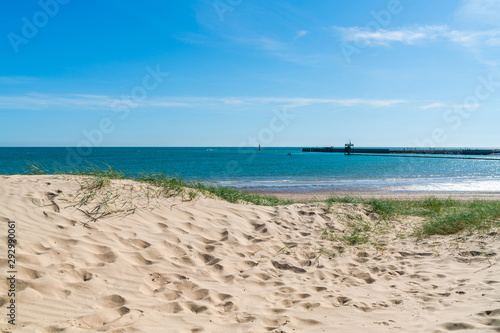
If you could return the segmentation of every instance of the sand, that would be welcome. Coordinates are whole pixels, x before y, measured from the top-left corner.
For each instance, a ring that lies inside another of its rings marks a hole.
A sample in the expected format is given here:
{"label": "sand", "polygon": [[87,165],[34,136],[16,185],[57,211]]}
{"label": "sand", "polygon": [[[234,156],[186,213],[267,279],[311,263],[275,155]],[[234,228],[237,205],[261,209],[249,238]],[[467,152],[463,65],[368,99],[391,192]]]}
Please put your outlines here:
{"label": "sand", "polygon": [[[383,237],[387,247],[375,249],[369,246],[343,247],[321,237],[326,226],[342,232],[348,217],[376,225],[383,222],[361,205],[335,204],[330,211],[314,203],[275,207],[235,204],[204,197],[193,199],[160,195],[152,189],[131,181],[114,181],[85,206],[74,205],[84,197],[80,191],[84,178],[64,176],[0,176],[1,274],[3,281],[8,270],[6,256],[7,221],[15,221],[17,238],[16,261],[16,328],[7,323],[7,283],[0,284],[1,306],[0,329],[4,332],[297,332],[443,332],[451,331],[500,332],[500,267],[497,260],[500,244],[497,233],[428,238],[420,241],[406,236],[418,219],[406,218],[397,221]],[[106,193],[119,194],[102,214],[94,215],[92,211]],[[104,215],[94,221],[90,218]]]}

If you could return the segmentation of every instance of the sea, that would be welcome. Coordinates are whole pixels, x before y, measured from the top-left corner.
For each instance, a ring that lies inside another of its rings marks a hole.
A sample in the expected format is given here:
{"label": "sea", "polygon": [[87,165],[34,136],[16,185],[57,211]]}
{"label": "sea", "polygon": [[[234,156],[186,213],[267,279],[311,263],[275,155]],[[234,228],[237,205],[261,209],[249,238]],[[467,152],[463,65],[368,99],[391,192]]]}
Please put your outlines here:
{"label": "sea", "polygon": [[337,192],[426,192],[434,193],[447,192],[480,192],[489,193],[500,192],[500,156],[481,156],[473,157],[441,155],[403,155],[375,156],[353,155],[347,156],[341,153],[325,153],[305,152],[299,147],[263,147],[260,152],[258,148],[216,147],[169,147],[165,148],[149,147],[99,147],[25,148],[0,148],[0,174],[7,175],[22,174],[26,172],[30,164],[40,165],[51,171],[65,171],[73,168],[110,167],[121,171],[130,176],[135,176],[145,173],[154,173],[227,186],[249,191],[274,193]]}

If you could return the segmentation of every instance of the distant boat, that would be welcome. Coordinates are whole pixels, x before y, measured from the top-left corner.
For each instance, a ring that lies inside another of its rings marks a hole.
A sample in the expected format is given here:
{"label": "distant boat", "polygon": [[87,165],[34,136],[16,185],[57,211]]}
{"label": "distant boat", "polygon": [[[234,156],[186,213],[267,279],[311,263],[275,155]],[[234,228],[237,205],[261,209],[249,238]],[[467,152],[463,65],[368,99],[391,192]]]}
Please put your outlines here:
{"label": "distant boat", "polygon": [[261,151],[261,145],[259,143],[259,149],[257,150]]}
{"label": "distant boat", "polygon": [[292,153],[288,153],[287,156],[292,156]]}

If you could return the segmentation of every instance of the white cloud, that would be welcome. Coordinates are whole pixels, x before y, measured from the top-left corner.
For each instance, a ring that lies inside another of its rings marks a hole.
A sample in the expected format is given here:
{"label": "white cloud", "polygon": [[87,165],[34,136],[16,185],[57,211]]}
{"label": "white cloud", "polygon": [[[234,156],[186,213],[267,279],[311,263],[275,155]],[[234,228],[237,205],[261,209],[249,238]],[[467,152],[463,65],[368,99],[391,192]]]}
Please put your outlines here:
{"label": "white cloud", "polygon": [[125,99],[117,97],[101,95],[85,95],[81,94],[61,95],[31,94],[13,96],[0,96],[0,109],[21,110],[42,110],[53,109],[76,110],[100,110],[121,109],[134,106],[141,109],[150,108],[184,108],[217,107],[227,106],[227,107],[250,106],[268,108],[279,106],[297,107],[321,104],[327,104],[340,107],[368,107],[372,108],[387,107],[408,102],[400,99],[376,99],[340,98],[336,99],[318,98],[272,97],[199,97],[195,96],[181,97],[152,97],[136,102],[131,99]]}
{"label": "white cloud", "polygon": [[389,30],[381,29],[373,31],[360,27],[351,27],[347,28],[339,27],[333,27],[340,32],[344,41],[348,41],[359,42],[368,45],[387,45],[393,42],[398,42],[408,44],[412,44],[418,40],[433,39],[437,37],[442,33],[447,30],[447,26],[427,26],[423,27],[419,27],[396,30]]}
{"label": "white cloud", "polygon": [[465,31],[453,30],[446,26],[422,26],[395,30],[390,30],[380,29],[375,31],[371,31],[361,27],[351,27],[347,28],[339,27],[333,27],[340,33],[343,40],[346,41],[358,43],[365,45],[388,45],[395,42],[406,44],[412,44],[418,41],[423,41],[434,40],[440,38],[466,46],[476,46],[480,44],[491,46],[500,45],[500,29],[494,29],[479,31]]}

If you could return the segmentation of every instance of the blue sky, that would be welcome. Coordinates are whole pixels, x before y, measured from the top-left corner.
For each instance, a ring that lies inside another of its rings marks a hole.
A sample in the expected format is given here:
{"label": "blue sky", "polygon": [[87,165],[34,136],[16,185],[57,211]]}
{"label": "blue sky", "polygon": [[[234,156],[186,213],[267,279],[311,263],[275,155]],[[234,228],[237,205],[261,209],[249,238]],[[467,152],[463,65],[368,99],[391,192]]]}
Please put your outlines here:
{"label": "blue sky", "polygon": [[495,0],[383,0],[359,0],[271,1],[267,0],[133,1],[26,0],[1,5],[0,16],[0,146],[251,146],[259,143],[265,146],[319,146],[342,145],[350,139],[358,146],[500,146],[500,19],[500,2]]}

